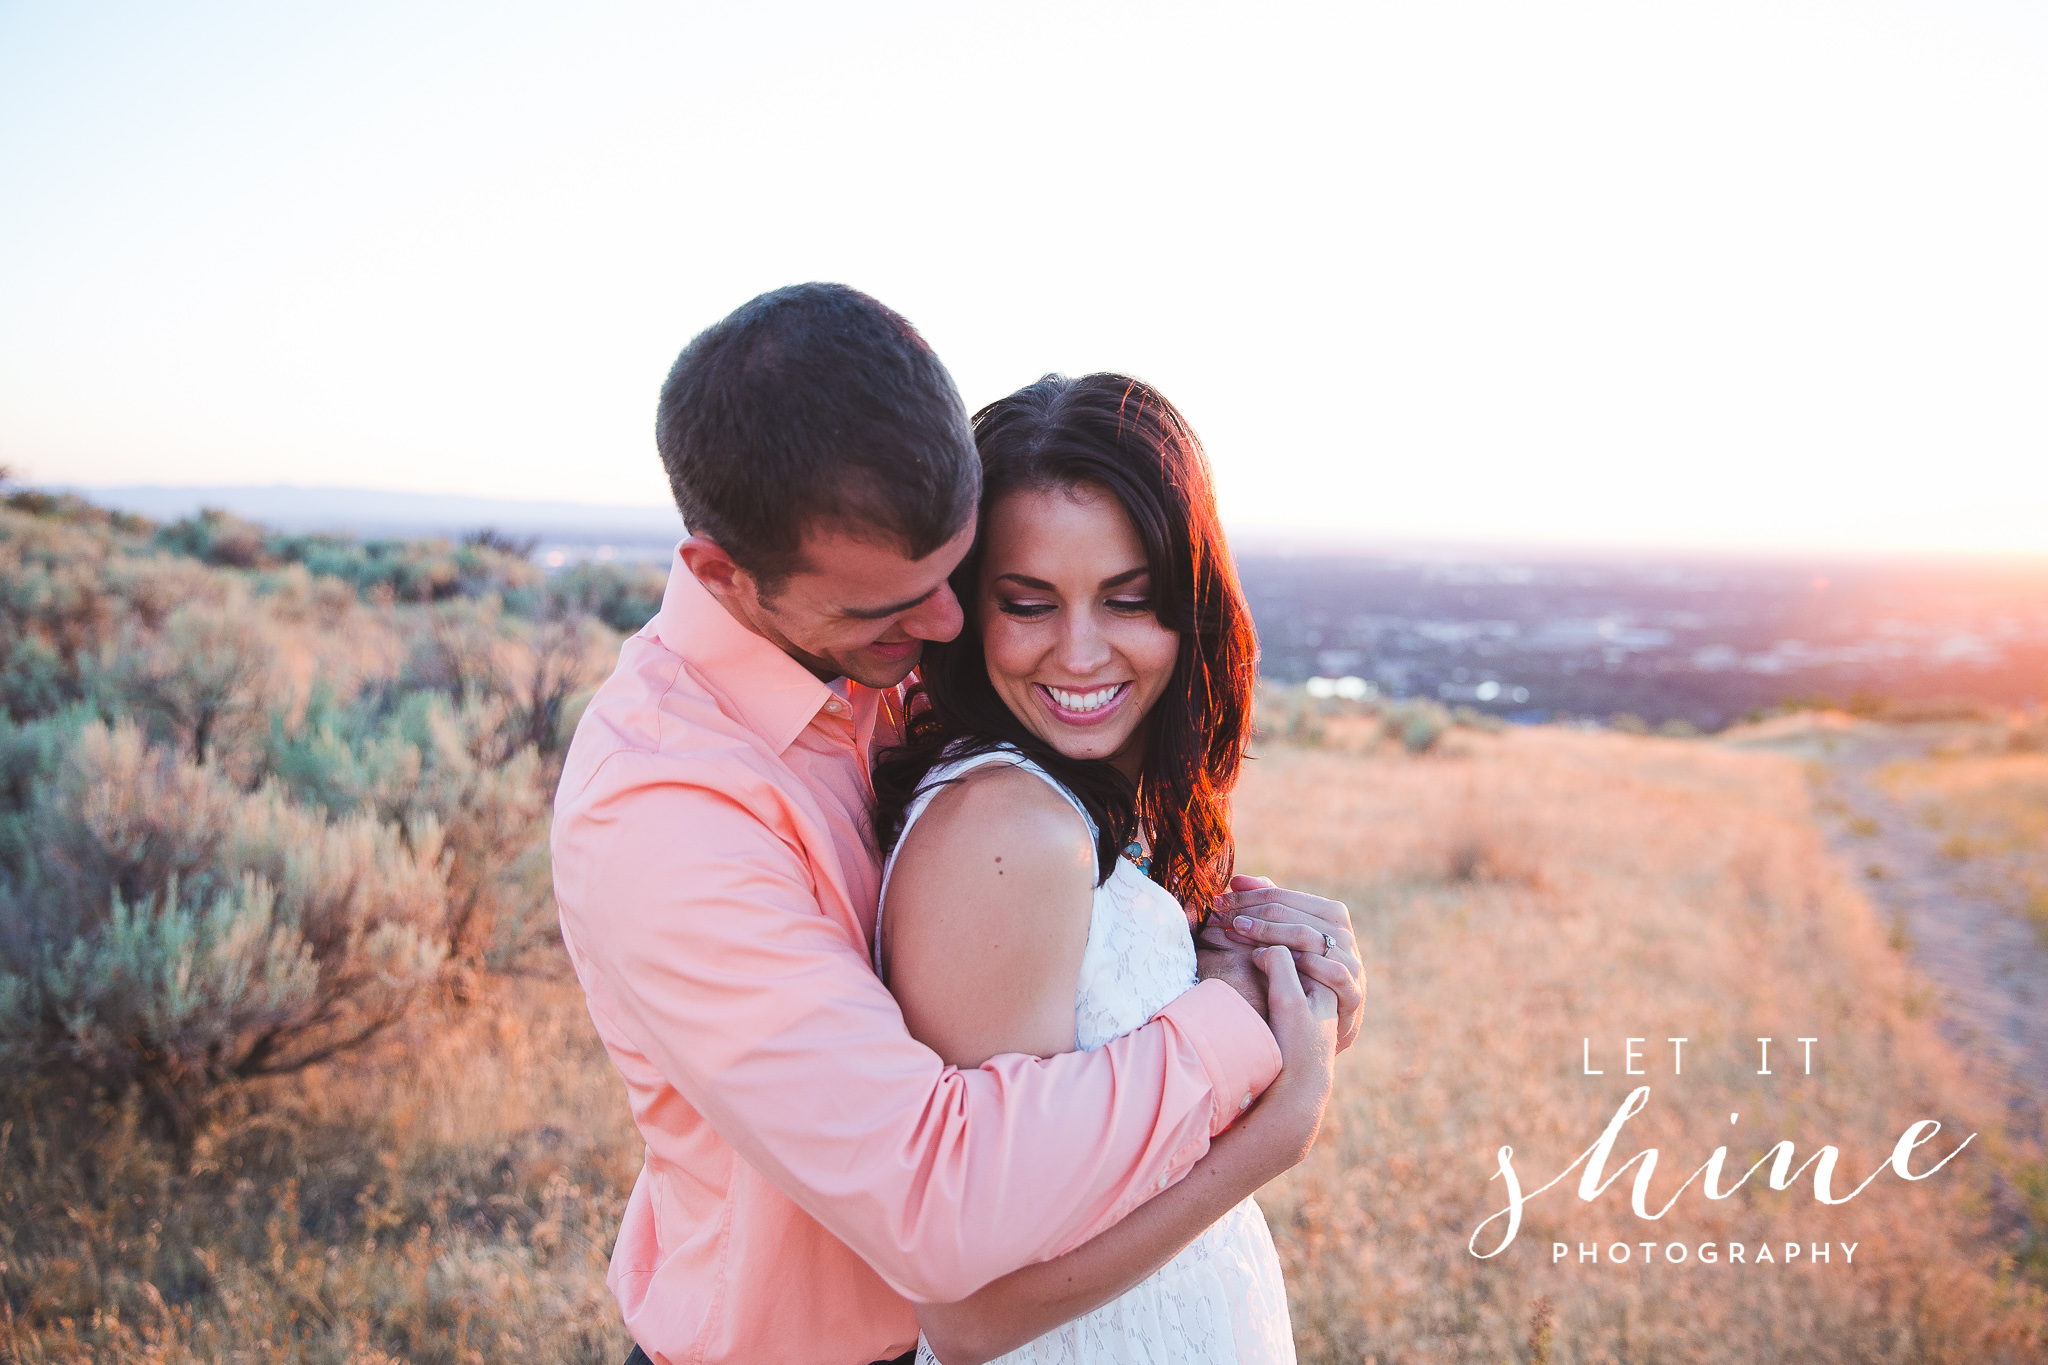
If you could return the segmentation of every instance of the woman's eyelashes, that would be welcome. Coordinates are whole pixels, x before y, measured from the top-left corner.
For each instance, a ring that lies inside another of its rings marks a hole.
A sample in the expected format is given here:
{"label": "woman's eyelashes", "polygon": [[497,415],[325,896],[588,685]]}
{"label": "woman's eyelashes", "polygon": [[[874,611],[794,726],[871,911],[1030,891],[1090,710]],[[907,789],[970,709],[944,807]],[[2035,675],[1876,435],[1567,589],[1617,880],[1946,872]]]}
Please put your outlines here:
{"label": "woman's eyelashes", "polygon": [[[997,608],[1005,614],[1020,620],[1039,620],[1057,610],[1056,604],[998,599]],[[1112,611],[1127,615],[1140,615],[1152,612],[1154,602],[1148,597],[1120,597],[1105,599],[1105,605]]]}

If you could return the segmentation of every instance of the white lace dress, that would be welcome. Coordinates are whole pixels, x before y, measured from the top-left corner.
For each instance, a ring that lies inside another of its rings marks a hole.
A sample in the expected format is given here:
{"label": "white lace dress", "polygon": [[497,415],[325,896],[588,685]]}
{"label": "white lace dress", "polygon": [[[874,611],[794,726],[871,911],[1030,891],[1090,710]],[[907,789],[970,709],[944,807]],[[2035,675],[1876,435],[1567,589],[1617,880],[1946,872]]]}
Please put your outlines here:
{"label": "white lace dress", "polygon": [[[1184,1362],[1292,1365],[1295,1356],[1280,1266],[1263,1214],[1253,1199],[1246,1198],[1157,1272],[1108,1304],[1001,1357],[994,1365],[1177,1365]],[[1076,998],[1076,1044],[1090,1051],[1140,1026],[1196,982],[1196,955],[1184,913],[1169,893],[1121,857],[1111,877],[1096,889]],[[1038,766],[1012,749],[940,764],[927,775],[906,812],[905,835],[943,783],[985,763],[1009,763],[1045,779],[1081,814],[1093,843],[1097,832],[1080,801]],[[920,1338],[918,1365],[943,1365]],[[885,896],[899,841],[884,870],[882,900]]]}

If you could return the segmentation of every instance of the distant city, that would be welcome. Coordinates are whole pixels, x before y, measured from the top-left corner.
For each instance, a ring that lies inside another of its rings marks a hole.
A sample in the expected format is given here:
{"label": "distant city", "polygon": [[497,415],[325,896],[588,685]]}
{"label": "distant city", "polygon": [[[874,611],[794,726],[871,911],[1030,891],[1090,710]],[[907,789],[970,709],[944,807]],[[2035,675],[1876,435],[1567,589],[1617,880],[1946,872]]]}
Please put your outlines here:
{"label": "distant city", "polygon": [[1261,637],[1261,672],[1284,681],[1355,678],[1381,696],[1427,696],[1524,721],[1633,714],[1653,723],[1679,719],[1708,730],[1785,701],[1965,698],[2012,706],[2038,705],[2048,693],[2048,560],[2027,565],[1898,563],[1725,563],[1413,559],[1360,556],[1243,556],[1239,569]]}
{"label": "distant city", "polygon": [[[1260,636],[1262,673],[1330,695],[1434,698],[1520,721],[1635,715],[1652,724],[1678,720],[1709,730],[1792,699],[1968,699],[2010,706],[2039,706],[2048,695],[2048,561],[1710,560],[1704,557],[1426,552],[1281,554],[1262,547],[1240,555],[1240,573]],[[673,511],[298,488],[206,489],[78,489],[95,500],[164,520],[187,514],[203,503],[290,530],[343,530],[363,536],[460,535],[487,525],[534,542],[536,560],[552,569],[586,561],[661,564],[682,531]]]}

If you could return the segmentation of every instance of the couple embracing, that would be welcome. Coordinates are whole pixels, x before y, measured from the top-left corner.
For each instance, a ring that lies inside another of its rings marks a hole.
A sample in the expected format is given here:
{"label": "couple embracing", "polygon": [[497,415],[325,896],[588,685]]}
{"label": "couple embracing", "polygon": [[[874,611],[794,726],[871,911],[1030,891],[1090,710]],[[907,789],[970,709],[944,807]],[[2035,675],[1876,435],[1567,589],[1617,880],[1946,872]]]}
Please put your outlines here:
{"label": "couple embracing", "polygon": [[761,295],[689,343],[662,388],[656,440],[690,536],[679,545],[658,616],[632,638],[579,724],[558,794],[553,843],[562,935],[647,1147],[608,1276],[642,1361],[861,1365],[874,1361],[1125,1363],[1293,1361],[1280,1265],[1252,1192],[1307,1154],[1329,1093],[1334,1053],[1356,1034],[1362,971],[1344,906],[1233,873],[1228,803],[1250,726],[1255,645],[1198,440],[1165,397],[1126,376],[1048,377],[968,417],[947,371],[907,321],[856,290],[814,283]]}

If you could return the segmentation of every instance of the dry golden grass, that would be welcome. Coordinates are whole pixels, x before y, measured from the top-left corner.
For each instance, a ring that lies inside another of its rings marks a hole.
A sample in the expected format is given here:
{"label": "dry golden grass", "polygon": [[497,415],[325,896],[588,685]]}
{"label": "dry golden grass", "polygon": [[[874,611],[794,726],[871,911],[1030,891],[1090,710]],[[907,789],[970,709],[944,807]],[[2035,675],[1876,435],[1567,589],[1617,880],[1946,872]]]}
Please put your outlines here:
{"label": "dry golden grass", "polygon": [[[2036,1361],[2048,1353],[2048,1298],[2005,1263],[2040,1156],[2002,1135],[1996,1085],[1945,1046],[1919,1008],[1925,994],[1846,875],[1825,857],[1795,762],[1695,743],[1543,730],[1459,736],[1424,760],[1272,748],[1255,763],[1237,802],[1243,868],[1345,898],[1369,955],[1371,1003],[1362,1042],[1343,1060],[1329,1127],[1311,1160],[1261,1196],[1282,1247],[1305,1362],[1530,1360],[1539,1299],[1554,1305],[1546,1357],[1552,1361]],[[1722,1142],[1737,1175],[1781,1137],[1797,1143],[1796,1165],[1827,1142],[1842,1148],[1838,1193],[1875,1169],[1910,1122],[1935,1117],[1945,1126],[1923,1157],[1978,1131],[1973,1147],[1937,1176],[1912,1186],[1887,1173],[1846,1206],[1817,1206],[1808,1180],[1783,1193],[1751,1189],[1716,1205],[1691,1188],[1660,1223],[1642,1223],[1627,1208],[1631,1173],[1590,1206],[1576,1199],[1577,1175],[1529,1205],[1518,1240],[1495,1260],[1474,1259],[1466,1243],[1480,1221],[1505,1205],[1494,1152],[1511,1143],[1525,1190],[1547,1181],[1594,1141],[1631,1087],[1650,1085],[1650,1106],[1627,1126],[1609,1171],[1647,1145],[1660,1149],[1653,1210]],[[1860,1242],[1854,1265],[1807,1266],[1666,1265],[1664,1243]],[[1657,1264],[1579,1264],[1580,1243],[1659,1243]],[[1642,1078],[1621,1076],[1622,1039],[1645,1038]],[[1771,1077],[1757,1076],[1757,1036],[1777,1038]],[[1814,1076],[1799,1075],[1797,1037],[1817,1037]],[[1672,1036],[1687,1037],[1683,1076],[1671,1075]],[[1585,1037],[1604,1076],[1582,1075]],[[1552,1242],[1572,1248],[1554,1267]]]}
{"label": "dry golden grass", "polygon": [[[2022,1185],[2040,1157],[2000,1133],[1996,1089],[1914,1014],[1926,997],[1852,884],[1823,854],[1796,763],[1697,743],[1537,730],[1493,736],[1459,730],[1422,759],[1373,743],[1355,752],[1270,748],[1251,766],[1238,800],[1243,867],[1346,898],[1369,956],[1372,995],[1364,1039],[1340,1064],[1340,1089],[1318,1152],[1262,1197],[1285,1258],[1303,1361],[2024,1361],[2047,1355],[2042,1291],[2000,1261],[2027,1215]],[[630,1348],[602,1282],[606,1256],[641,1154],[619,1086],[569,981],[520,982],[492,1002],[416,1018],[366,1056],[289,1079],[210,1125],[186,1170],[121,1112],[58,1112],[17,1094],[0,1144],[0,1359],[15,1361],[591,1362],[615,1365]],[[1824,1210],[1801,1188],[1707,1203],[1694,1187],[1658,1225],[1627,1212],[1627,1177],[1590,1207],[1563,1185],[1532,1202],[1515,1245],[1486,1262],[1465,1251],[1475,1225],[1502,1205],[1493,1152],[1506,1142],[1531,1189],[1583,1151],[1634,1084],[1652,1085],[1651,1106],[1628,1126],[1609,1170],[1647,1144],[1662,1152],[1655,1204],[1724,1140],[1737,1174],[1772,1140],[1841,1146],[1844,1189],[1875,1168],[1910,1121],[1942,1119],[1932,1153],[1977,1130],[1970,1151],[1921,1185],[1883,1176],[1853,1203]],[[1854,1267],[1667,1266],[1549,1264],[1551,1242],[1858,1241]],[[1622,1038],[1648,1038],[1642,1079],[1620,1076]],[[1776,1037],[1774,1077],[1755,1077],[1755,1035]],[[1798,1036],[1820,1037],[1813,1078],[1796,1074]],[[1604,1077],[1581,1076],[1580,1038],[1591,1036]],[[1671,1035],[1688,1036],[1683,1077],[1670,1076]]]}
{"label": "dry golden grass", "polygon": [[1883,774],[1886,788],[1899,799],[1919,806],[1930,826],[1956,830],[1943,844],[1943,853],[1956,860],[1975,859],[1984,862],[1978,879],[1994,897],[2026,916],[2048,944],[2048,752],[1999,752],[1995,745],[1956,743],[1926,760],[1891,764]]}
{"label": "dry golden grass", "polygon": [[616,1365],[631,1348],[602,1277],[640,1152],[621,1087],[593,1036],[573,982],[524,983],[515,1003],[417,1019],[366,1059],[309,1072],[272,1090],[262,1108],[222,1115],[202,1138],[187,1168],[137,1130],[132,1112],[54,1113],[16,1096],[0,1151],[0,1356],[19,1362],[449,1362],[540,1360]]}

